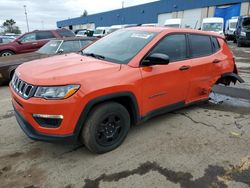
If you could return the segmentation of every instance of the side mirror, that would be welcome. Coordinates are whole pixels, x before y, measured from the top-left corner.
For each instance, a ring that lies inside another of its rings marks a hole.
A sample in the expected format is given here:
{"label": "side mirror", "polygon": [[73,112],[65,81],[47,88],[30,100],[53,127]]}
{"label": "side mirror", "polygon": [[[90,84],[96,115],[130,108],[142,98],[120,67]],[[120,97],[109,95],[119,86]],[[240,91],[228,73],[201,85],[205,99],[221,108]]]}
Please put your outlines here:
{"label": "side mirror", "polygon": [[165,65],[169,64],[170,61],[169,56],[161,53],[155,53],[151,54],[145,58],[142,62],[142,63],[144,66],[159,65]]}
{"label": "side mirror", "polygon": [[59,54],[63,54],[64,50],[63,49],[59,49],[57,53]]}

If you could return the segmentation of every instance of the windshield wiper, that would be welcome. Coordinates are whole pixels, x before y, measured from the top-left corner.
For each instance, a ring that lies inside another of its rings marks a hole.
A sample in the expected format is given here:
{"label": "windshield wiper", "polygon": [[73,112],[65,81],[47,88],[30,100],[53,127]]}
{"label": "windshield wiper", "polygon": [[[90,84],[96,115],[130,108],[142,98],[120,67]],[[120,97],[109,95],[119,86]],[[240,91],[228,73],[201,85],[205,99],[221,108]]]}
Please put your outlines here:
{"label": "windshield wiper", "polygon": [[89,56],[99,59],[105,59],[105,57],[104,56],[93,53],[83,53],[82,51],[82,55]]}

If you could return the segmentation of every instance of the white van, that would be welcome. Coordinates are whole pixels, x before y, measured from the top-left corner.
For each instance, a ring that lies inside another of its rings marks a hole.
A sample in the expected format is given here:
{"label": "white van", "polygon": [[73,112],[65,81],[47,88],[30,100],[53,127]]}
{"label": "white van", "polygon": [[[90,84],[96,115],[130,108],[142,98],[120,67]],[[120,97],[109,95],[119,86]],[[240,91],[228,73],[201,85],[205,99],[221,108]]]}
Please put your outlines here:
{"label": "white van", "polygon": [[106,35],[107,33],[107,31],[109,27],[97,27],[95,31],[94,32],[93,36],[96,37],[102,37]]}
{"label": "white van", "polygon": [[111,33],[117,30],[122,29],[126,27],[126,25],[112,25],[112,27],[111,25],[107,31],[107,34]]}
{"label": "white van", "polygon": [[158,25],[158,23],[145,23],[147,24],[143,24],[140,26],[149,27],[157,27]]}
{"label": "white van", "polygon": [[228,41],[229,40],[235,40],[235,33],[238,20],[238,17],[234,17],[232,18],[228,20],[227,20],[225,28],[225,35]]}
{"label": "white van", "polygon": [[177,18],[175,19],[167,19],[164,24],[165,28],[166,27],[181,28],[182,20],[182,19]]}
{"label": "white van", "polygon": [[224,35],[224,20],[223,18],[215,17],[211,17],[209,18],[204,18],[202,22],[202,25],[201,30],[205,31],[209,31],[218,33],[219,34]]}

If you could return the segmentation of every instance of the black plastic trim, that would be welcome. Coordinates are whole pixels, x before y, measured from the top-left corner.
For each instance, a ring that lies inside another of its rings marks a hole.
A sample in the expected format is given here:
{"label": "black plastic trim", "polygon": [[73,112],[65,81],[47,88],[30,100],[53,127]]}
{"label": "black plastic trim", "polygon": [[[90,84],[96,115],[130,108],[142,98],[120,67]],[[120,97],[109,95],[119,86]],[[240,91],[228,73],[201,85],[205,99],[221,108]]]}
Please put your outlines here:
{"label": "black plastic trim", "polygon": [[144,116],[143,116],[141,120],[144,121],[145,121],[159,115],[165,114],[165,113],[179,109],[185,107],[185,101],[182,101],[177,103],[169,105],[168,105],[164,107],[159,108],[148,113]]}
{"label": "black plastic trim", "polygon": [[75,128],[74,133],[78,137],[85,122],[89,113],[94,106],[103,102],[105,102],[109,100],[113,100],[124,97],[129,97],[132,101],[133,108],[133,112],[132,112],[135,118],[135,123],[139,122],[140,121],[140,117],[139,110],[137,102],[135,95],[130,92],[117,92],[119,93],[115,93],[103,96],[98,97],[94,99],[87,103],[87,104],[83,110],[79,118]]}
{"label": "black plastic trim", "polygon": [[15,115],[17,121],[21,128],[28,137],[34,140],[50,142],[67,143],[76,143],[77,141],[77,135],[74,134],[70,135],[50,135],[39,133],[25,120],[15,108],[13,104]]}
{"label": "black plastic trim", "polygon": [[232,77],[230,78],[235,79],[231,81],[237,80],[236,81],[238,80],[240,83],[244,83],[245,81],[238,75],[234,73],[226,73],[222,75],[221,78],[222,79],[228,77]]}

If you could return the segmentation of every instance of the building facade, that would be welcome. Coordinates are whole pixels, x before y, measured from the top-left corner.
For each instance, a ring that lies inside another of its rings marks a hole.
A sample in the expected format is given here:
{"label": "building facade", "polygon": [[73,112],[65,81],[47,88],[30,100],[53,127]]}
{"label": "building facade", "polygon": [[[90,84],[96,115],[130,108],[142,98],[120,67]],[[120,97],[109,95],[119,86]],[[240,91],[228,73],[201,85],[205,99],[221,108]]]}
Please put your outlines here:
{"label": "building facade", "polygon": [[93,29],[97,27],[104,26],[118,25],[129,24],[135,24],[158,23],[159,25],[163,25],[166,19],[175,18],[181,18],[183,21],[183,27],[192,28],[199,28],[201,24],[203,18],[210,17],[222,17],[226,20],[234,16],[246,15],[250,14],[250,0],[161,0],[154,2],[145,4],[126,8],[118,9],[106,12],[91,15],[84,17],[79,17],[65,20],[57,21],[57,28],[80,29]]}

